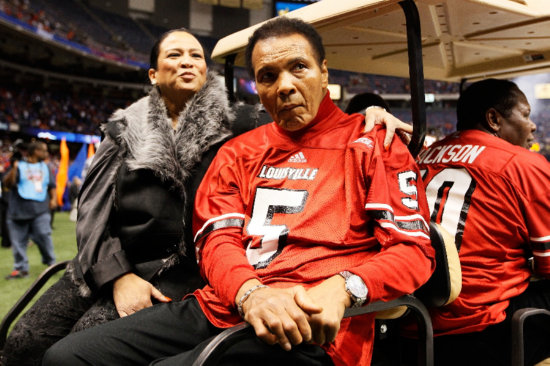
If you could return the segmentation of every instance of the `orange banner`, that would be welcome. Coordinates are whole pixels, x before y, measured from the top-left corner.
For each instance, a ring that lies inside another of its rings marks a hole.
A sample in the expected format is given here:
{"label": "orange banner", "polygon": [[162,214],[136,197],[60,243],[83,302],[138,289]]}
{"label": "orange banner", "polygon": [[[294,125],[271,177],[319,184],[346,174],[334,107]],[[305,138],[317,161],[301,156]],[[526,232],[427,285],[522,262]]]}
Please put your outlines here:
{"label": "orange banner", "polygon": [[56,179],[57,202],[59,207],[63,207],[63,197],[65,190],[68,178],[69,156],[69,150],[65,138],[63,138],[60,144],[60,162]]}
{"label": "orange banner", "polygon": [[88,151],[87,158],[91,158],[95,153],[95,151],[94,144],[89,144],[88,147]]}

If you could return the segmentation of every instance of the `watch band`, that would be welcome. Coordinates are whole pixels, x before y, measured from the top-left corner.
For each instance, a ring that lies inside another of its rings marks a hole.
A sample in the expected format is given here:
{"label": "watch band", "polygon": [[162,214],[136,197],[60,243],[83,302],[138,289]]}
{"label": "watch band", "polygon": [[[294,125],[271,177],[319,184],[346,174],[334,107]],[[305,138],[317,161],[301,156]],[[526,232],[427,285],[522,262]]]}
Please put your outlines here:
{"label": "watch band", "polygon": [[343,271],[339,273],[346,281],[346,290],[350,296],[352,303],[351,307],[358,307],[362,306],[365,302],[368,294],[368,289],[365,284],[363,280],[358,276],[348,271]]}

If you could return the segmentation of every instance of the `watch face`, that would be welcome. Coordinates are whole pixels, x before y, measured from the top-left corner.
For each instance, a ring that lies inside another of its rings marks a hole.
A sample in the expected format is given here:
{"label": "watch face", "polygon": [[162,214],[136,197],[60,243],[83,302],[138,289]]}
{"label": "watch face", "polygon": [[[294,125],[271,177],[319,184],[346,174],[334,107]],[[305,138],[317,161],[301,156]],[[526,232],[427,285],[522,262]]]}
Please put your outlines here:
{"label": "watch face", "polygon": [[366,298],[367,294],[367,288],[364,283],[362,279],[358,276],[357,275],[353,275],[348,278],[347,284],[350,292],[355,296],[360,299],[362,299]]}

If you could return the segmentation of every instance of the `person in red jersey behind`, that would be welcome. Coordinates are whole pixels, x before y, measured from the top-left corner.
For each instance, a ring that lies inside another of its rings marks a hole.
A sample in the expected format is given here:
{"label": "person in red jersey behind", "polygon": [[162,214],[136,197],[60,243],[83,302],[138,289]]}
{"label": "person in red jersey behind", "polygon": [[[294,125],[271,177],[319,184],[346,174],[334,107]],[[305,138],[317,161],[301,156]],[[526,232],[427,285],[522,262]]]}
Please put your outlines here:
{"label": "person in red jersey behind", "polygon": [[[514,310],[526,307],[540,307],[550,309],[550,282],[546,280],[534,281],[533,275],[549,278],[550,274],[550,202],[550,165],[542,155],[529,151],[536,125],[529,118],[531,108],[523,92],[512,81],[488,79],[472,84],[463,92],[457,104],[458,131],[431,146],[420,154],[418,161],[423,173],[432,220],[441,224],[455,239],[461,263],[463,282],[461,294],[453,303],[432,311],[435,340],[435,356],[437,365],[510,365],[511,333],[510,323]],[[532,365],[550,356],[550,325],[536,318],[537,324],[527,324],[525,346],[526,365]],[[533,267],[528,259],[533,256]]]}
{"label": "person in red jersey behind", "polygon": [[231,140],[220,149],[197,191],[193,224],[199,267],[207,285],[180,303],[161,304],[128,317],[72,335],[52,347],[45,356],[44,365],[117,364],[190,365],[212,336],[244,320],[253,326],[256,334],[230,348],[220,362],[225,365],[370,365],[375,327],[373,314],[343,319],[345,308],[383,300],[387,301],[412,292],[426,282],[434,269],[434,252],[429,240],[428,209],[417,165],[404,144],[396,138],[387,149],[383,146],[385,131],[378,126],[369,132],[363,132],[363,115],[343,113],[331,100],[328,90],[328,71],[321,39],[313,27],[300,20],[282,17],[266,23],[255,31],[247,47],[246,57],[262,103],[274,121]]}

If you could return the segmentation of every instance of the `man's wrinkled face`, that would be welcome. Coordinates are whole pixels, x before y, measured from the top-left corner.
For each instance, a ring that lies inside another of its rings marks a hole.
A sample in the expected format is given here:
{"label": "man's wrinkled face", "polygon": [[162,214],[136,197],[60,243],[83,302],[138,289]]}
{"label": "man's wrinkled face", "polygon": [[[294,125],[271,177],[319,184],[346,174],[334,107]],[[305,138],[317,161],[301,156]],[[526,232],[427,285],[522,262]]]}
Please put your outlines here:
{"label": "man's wrinkled face", "polygon": [[275,122],[282,128],[289,131],[296,131],[308,125],[316,116],[320,105],[326,93],[328,85],[328,71],[325,60],[319,66],[315,52],[306,38],[300,34],[291,34],[278,37],[272,37],[258,41],[254,47],[251,58],[255,77],[257,90],[262,103]]}

